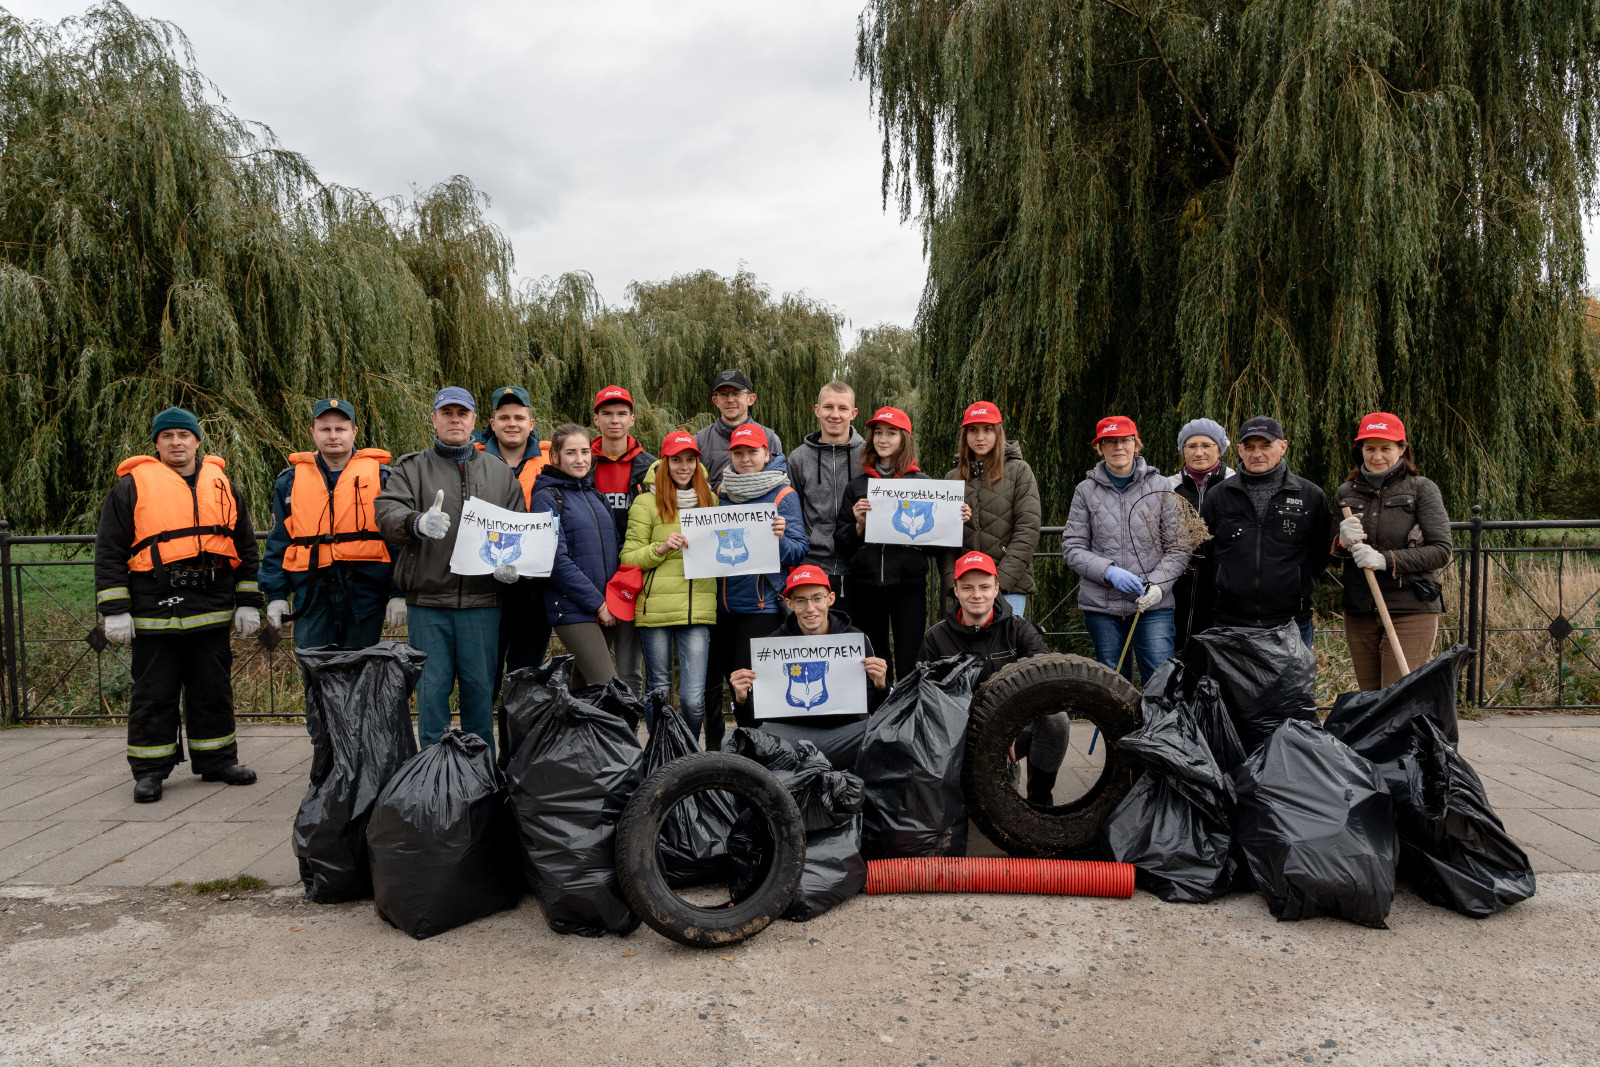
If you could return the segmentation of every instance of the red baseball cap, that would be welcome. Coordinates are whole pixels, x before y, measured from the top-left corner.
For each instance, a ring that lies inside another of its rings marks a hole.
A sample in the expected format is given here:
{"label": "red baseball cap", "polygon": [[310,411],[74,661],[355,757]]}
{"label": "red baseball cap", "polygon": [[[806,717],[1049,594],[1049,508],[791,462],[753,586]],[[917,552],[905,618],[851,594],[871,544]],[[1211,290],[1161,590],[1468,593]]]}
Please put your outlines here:
{"label": "red baseball cap", "polygon": [[729,450],[739,447],[766,448],[770,447],[767,435],[763,428],[753,422],[745,422],[735,429],[730,436],[729,445]]}
{"label": "red baseball cap", "polygon": [[912,423],[909,417],[903,410],[887,406],[881,408],[867,421],[866,426],[870,428],[877,424],[887,425],[909,433],[913,431]]}
{"label": "red baseball cap", "polygon": [[1097,423],[1095,436],[1091,444],[1097,443],[1104,438],[1138,437],[1138,431],[1134,421],[1125,416],[1116,415],[1103,418]]}
{"label": "red baseball cap", "polygon": [[674,431],[666,435],[661,446],[661,457],[668,457],[689,450],[700,456],[701,452],[694,436],[684,431]]}
{"label": "red baseball cap", "polygon": [[813,565],[803,565],[793,569],[788,576],[784,591],[786,596],[798,586],[818,585],[831,590],[831,586],[827,573],[820,568]]}
{"label": "red baseball cap", "polygon": [[962,426],[977,425],[999,425],[1003,421],[998,408],[992,401],[980,401],[974,403],[967,408],[964,414]]}
{"label": "red baseball cap", "polygon": [[633,403],[630,393],[625,389],[616,385],[608,385],[599,391],[596,395],[593,408],[597,411],[604,405],[615,402],[626,402],[632,409]]}
{"label": "red baseball cap", "polygon": [[605,591],[605,603],[612,615],[621,620],[632,621],[635,616],[637,599],[644,583],[644,577],[641,568],[634,566],[620,566],[607,583]]}
{"label": "red baseball cap", "polygon": [[1399,442],[1406,442],[1406,432],[1403,422],[1395,415],[1385,412],[1375,412],[1367,415],[1361,420],[1361,425],[1355,440],[1378,439]]}
{"label": "red baseball cap", "polygon": [[967,553],[958,559],[954,568],[954,579],[958,579],[968,571],[977,570],[997,576],[997,568],[992,558],[983,552],[973,551]]}

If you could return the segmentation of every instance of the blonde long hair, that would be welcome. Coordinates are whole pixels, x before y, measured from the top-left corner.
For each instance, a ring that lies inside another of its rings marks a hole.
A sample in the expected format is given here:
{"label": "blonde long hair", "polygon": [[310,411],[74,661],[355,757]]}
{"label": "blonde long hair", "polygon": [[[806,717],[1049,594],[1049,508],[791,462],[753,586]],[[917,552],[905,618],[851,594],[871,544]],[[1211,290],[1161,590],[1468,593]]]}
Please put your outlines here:
{"label": "blonde long hair", "polygon": [[[1006,438],[1002,424],[993,424],[996,437],[995,444],[988,457],[982,460],[984,465],[984,482],[991,488],[1003,477],[1004,469]],[[968,427],[962,427],[959,441],[957,473],[961,481],[970,481],[972,464],[980,459],[971,449],[968,440]]]}

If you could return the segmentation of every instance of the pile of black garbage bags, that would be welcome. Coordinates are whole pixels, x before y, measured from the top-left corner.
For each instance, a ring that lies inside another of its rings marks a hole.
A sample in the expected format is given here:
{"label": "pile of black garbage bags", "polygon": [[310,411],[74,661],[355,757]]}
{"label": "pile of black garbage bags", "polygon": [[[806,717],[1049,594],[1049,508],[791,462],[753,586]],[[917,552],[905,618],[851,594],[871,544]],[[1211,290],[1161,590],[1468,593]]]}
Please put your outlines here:
{"label": "pile of black garbage bags", "polygon": [[1471,651],[1462,645],[1449,650],[1385,690],[1342,694],[1321,726],[1316,720],[1312,687],[1314,661],[1292,622],[1275,630],[1220,628],[1194,635],[1182,656],[1160,667],[1143,692],[1141,727],[1116,742],[1140,755],[1146,770],[1102,826],[1101,840],[1111,858],[1135,865],[1140,886],[1170,902],[1206,902],[1235,890],[1258,889],[1281,921],[1331,915],[1373,927],[1386,926],[1398,876],[1429,902],[1475,917],[1485,917],[1533,895],[1535,880],[1527,856],[1507,835],[1474,771],[1457,750],[1456,681]]}
{"label": "pile of black garbage bags", "polygon": [[[505,715],[500,762],[487,740],[457,731],[418,752],[408,707],[426,655],[404,644],[384,643],[362,650],[298,650],[307,679],[307,720],[314,750],[311,783],[295,821],[293,839],[307,898],[324,904],[372,898],[381,917],[414,937],[425,938],[515,905],[524,893],[534,896],[552,930],[585,936],[626,935],[639,925],[618,885],[613,844],[621,813],[639,784],[654,771],[698,750],[698,741],[661,692],[647,698],[654,727],[641,747],[637,728],[647,705],[619,683],[573,689],[571,656],[507,675],[502,696]],[[723,747],[771,770],[794,797],[804,822],[807,857],[799,889],[784,917],[805,922],[862,890],[866,879],[865,856],[962,854],[967,820],[960,790],[960,764],[975,663],[955,660],[918,667],[869,721],[855,772],[834,766],[810,741],[763,730],[735,729]],[[763,821],[732,795],[715,790],[691,796],[674,808],[660,835],[657,859],[672,888],[726,884],[734,900],[755,887],[772,844]]]}

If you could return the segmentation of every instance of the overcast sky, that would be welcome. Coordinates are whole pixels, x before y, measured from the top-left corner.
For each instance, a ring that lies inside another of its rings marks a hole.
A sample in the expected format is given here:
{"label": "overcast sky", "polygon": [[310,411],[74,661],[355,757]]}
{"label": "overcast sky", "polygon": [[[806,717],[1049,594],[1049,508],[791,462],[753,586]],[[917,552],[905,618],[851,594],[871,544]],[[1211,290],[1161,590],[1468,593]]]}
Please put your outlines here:
{"label": "overcast sky", "polygon": [[[587,269],[608,302],[621,303],[627,283],[706,268],[727,274],[744,264],[776,293],[803,291],[834,306],[851,321],[844,340],[880,321],[911,325],[924,278],[920,232],[881,209],[881,144],[864,83],[852,78],[856,17],[866,0],[584,0],[512,2],[129,0],[133,11],[173,21],[188,34],[200,68],[228,98],[235,114],[270,126],[284,145],[305,154],[323,178],[386,197],[464,173],[492,198],[491,215],[513,240],[518,273],[527,279]],[[84,11],[87,0],[0,0],[23,18],[55,19]],[[1600,243],[1593,220],[1588,224],[1590,285],[1600,282]]]}
{"label": "overcast sky", "polygon": [[[729,275],[743,263],[776,293],[803,291],[836,307],[857,329],[884,321],[911,325],[924,278],[920,232],[880,206],[880,140],[865,83],[853,77],[855,20],[864,0],[754,3],[710,0],[444,3],[275,0],[270,4],[191,0],[128,0],[134,12],[173,21],[190,37],[199,67],[225,95],[237,116],[267,124],[285,146],[305,154],[323,179],[390,196],[464,173],[491,197],[491,216],[512,238],[519,275],[534,278],[580,269],[591,272],[605,300],[621,303],[627,283],[707,268]],[[0,0],[22,18],[54,20],[86,10],[88,0]]]}

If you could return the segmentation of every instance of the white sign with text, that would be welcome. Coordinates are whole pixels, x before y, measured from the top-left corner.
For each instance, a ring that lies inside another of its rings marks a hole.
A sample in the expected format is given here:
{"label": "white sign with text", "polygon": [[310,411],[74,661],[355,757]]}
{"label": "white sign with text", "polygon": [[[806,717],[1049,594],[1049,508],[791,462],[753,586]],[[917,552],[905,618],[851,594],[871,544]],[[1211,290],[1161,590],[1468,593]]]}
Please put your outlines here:
{"label": "white sign with text", "polygon": [[752,665],[756,675],[753,685],[754,712],[756,719],[778,719],[797,716],[867,714],[867,678],[862,661],[866,654],[866,639],[859,634],[760,638],[751,640]]}
{"label": "white sign with text", "polygon": [[685,577],[689,579],[723,577],[751,574],[771,574],[780,572],[779,538],[772,530],[778,512],[774,503],[755,504],[687,509],[680,512],[681,529],[687,541],[683,554]]}
{"label": "white sign with text", "polygon": [[871,506],[866,519],[865,540],[869,543],[907,545],[919,547],[961,547],[963,534],[962,506],[965,496],[965,482],[956,480],[868,478],[867,499]]}
{"label": "white sign with text", "polygon": [[551,512],[533,513],[515,512],[472,496],[464,504],[450,563],[450,572],[460,575],[487,575],[503,564],[513,564],[521,577],[549,577],[557,549],[557,524]]}

